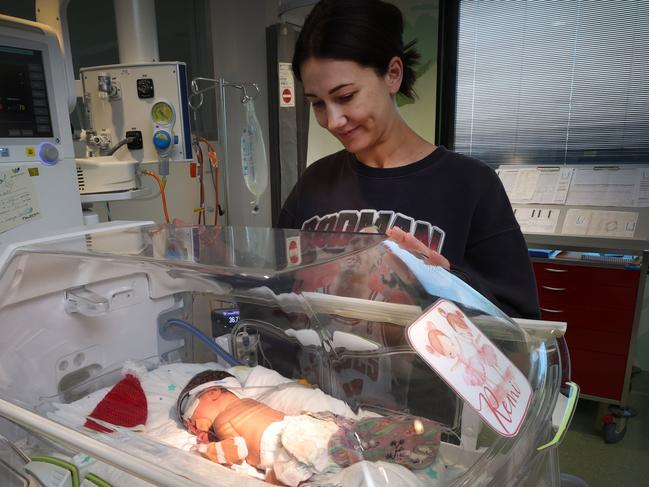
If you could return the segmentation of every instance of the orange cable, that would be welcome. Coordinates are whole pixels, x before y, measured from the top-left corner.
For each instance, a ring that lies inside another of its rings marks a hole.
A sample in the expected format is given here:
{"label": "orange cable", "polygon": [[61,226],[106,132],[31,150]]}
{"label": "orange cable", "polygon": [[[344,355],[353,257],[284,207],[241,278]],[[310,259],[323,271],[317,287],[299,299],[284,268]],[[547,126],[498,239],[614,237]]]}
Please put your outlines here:
{"label": "orange cable", "polygon": [[218,179],[219,181],[218,172],[218,160],[215,152],[212,152],[209,154],[212,165],[214,169],[215,201],[215,208],[214,223],[215,227],[218,223],[219,205]]}
{"label": "orange cable", "polygon": [[216,151],[214,147],[206,138],[202,137],[197,137],[197,141],[205,143],[213,152],[217,152]]}
{"label": "orange cable", "polygon": [[197,169],[197,175],[199,182],[199,207],[194,210],[198,213],[198,223],[200,226],[201,223],[205,224],[205,201],[204,178],[204,160],[202,151],[200,146],[197,141],[195,144],[196,151]]}
{"label": "orange cable", "polygon": [[[218,188],[218,159],[216,154],[216,150],[212,144],[208,140],[203,137],[197,137],[196,139],[199,143],[202,142],[209,148],[208,155],[213,168],[215,176],[214,180],[215,188],[215,212],[214,225],[216,226],[218,223],[219,199]],[[199,151],[200,149],[200,143],[199,145]]]}
{"label": "orange cable", "polygon": [[142,173],[143,174],[153,177],[159,185],[162,202],[165,220],[168,225],[170,222],[169,214],[168,213],[164,187],[163,182],[159,175],[147,170],[143,170]]}
{"label": "orange cable", "polygon": [[[199,191],[201,182],[199,175],[200,168],[201,164],[201,160],[200,147],[195,137],[192,143],[192,145],[194,152],[196,163],[196,169],[193,177],[198,179],[199,183]],[[201,204],[200,199],[200,191],[199,193],[199,207],[195,207],[193,211],[194,213],[198,213],[198,219],[197,224],[201,224],[200,208],[199,208]]]}

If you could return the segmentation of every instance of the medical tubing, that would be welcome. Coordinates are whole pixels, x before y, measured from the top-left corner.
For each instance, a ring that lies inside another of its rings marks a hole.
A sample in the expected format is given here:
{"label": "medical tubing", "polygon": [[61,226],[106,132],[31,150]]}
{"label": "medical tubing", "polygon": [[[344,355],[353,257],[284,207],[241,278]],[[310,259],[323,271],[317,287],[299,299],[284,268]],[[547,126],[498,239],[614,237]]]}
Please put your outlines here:
{"label": "medical tubing", "polygon": [[193,144],[194,149],[197,163],[196,168],[196,175],[199,181],[199,206],[193,210],[198,213],[197,222],[198,226],[202,223],[205,224],[205,191],[203,177],[204,170],[203,169],[203,157],[202,150],[197,140],[195,140]]}
{"label": "medical tubing", "polygon": [[165,217],[165,221],[168,225],[170,222],[170,220],[167,208],[164,185],[162,179],[156,174],[152,172],[147,170],[143,170],[142,173],[143,174],[150,176],[154,178],[158,184],[162,201],[164,215]]}
{"label": "medical tubing", "polygon": [[210,172],[212,180],[215,190],[215,206],[214,223],[215,227],[218,223],[219,210],[219,206],[218,179],[218,161],[215,155],[214,163],[210,164]]}
{"label": "medical tubing", "polygon": [[175,325],[180,327],[191,333],[204,343],[216,354],[231,366],[237,366],[242,364],[233,357],[233,356],[193,325],[186,321],[178,319],[171,319],[166,322],[167,325]]}
{"label": "medical tubing", "polygon": [[121,140],[111,148],[110,148],[106,154],[107,156],[111,156],[120,148],[134,141],[134,137],[127,137]]}
{"label": "medical tubing", "polygon": [[208,155],[210,162],[210,169],[215,176],[214,180],[213,180],[215,192],[215,210],[214,225],[216,226],[218,223],[219,204],[218,183],[218,159],[216,155],[216,150],[212,144],[204,137],[198,137],[197,140],[200,143],[204,143],[208,148]]}

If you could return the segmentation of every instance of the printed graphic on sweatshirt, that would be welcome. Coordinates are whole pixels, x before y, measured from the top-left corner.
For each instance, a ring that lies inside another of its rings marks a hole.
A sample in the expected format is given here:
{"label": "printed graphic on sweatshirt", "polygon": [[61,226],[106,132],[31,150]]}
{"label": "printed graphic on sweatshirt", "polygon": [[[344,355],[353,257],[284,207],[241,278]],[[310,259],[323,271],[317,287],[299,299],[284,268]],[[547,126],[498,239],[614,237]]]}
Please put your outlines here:
{"label": "printed graphic on sweatshirt", "polygon": [[335,232],[360,232],[365,229],[373,227],[380,233],[384,233],[390,228],[397,227],[413,235],[434,251],[441,252],[445,235],[444,231],[438,227],[424,221],[414,219],[404,214],[392,211],[379,211],[370,209],[360,210],[346,210],[322,216],[315,216],[304,222],[301,230],[308,231]]}

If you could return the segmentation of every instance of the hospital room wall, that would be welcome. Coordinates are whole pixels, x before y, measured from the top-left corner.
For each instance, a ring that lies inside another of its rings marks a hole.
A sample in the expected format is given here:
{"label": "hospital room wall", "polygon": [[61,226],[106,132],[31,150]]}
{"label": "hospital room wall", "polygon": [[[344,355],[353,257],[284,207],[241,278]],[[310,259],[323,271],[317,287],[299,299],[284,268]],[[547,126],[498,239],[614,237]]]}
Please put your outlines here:
{"label": "hospital room wall", "polygon": [[[267,26],[277,22],[277,2],[273,0],[213,0],[208,3],[211,31],[211,47],[213,58],[214,71],[211,76],[215,78],[224,78],[229,81],[253,81],[259,84],[261,94],[254,104],[267,148],[268,146],[268,111],[265,30]],[[241,169],[240,138],[244,123],[244,110],[238,90],[227,88],[225,101],[227,109],[227,132],[223,133],[227,139],[228,151],[227,158],[222,153],[218,164],[227,165],[226,171],[220,170],[221,177],[227,172],[227,181],[221,180],[219,187],[221,205],[227,214],[227,224],[239,226],[271,226],[270,199],[268,191],[262,195],[259,213],[253,215],[249,203],[254,198],[246,188]],[[166,194],[170,216],[189,222],[197,222],[195,210],[199,202],[198,180],[190,177],[188,163],[171,164]],[[111,219],[116,220],[152,220],[163,222],[161,200],[158,195],[148,199],[110,203]],[[206,206],[214,208],[214,191],[208,172],[205,177]],[[144,177],[143,186],[151,189],[153,195],[157,195],[156,183],[150,177]],[[93,205],[103,221],[107,220],[106,205],[102,203]],[[208,212],[207,223],[213,223],[213,212]],[[225,217],[221,217],[219,222],[226,223]],[[229,201],[225,201],[226,187]],[[224,127],[221,119],[218,127]],[[205,116],[201,109],[200,116]]]}
{"label": "hospital room wall", "polygon": [[[268,90],[266,52],[266,27],[277,22],[277,0],[211,0],[211,20],[215,77],[233,81],[253,81],[259,84],[261,93],[255,104],[255,109],[262,131],[268,155],[269,141]],[[246,187],[241,168],[240,139],[245,120],[244,108],[240,101],[239,90],[227,89],[225,100],[227,111],[227,141],[228,149],[227,172],[229,224],[239,226],[271,226],[270,194],[268,188],[261,197],[259,213],[253,214],[249,203],[253,200],[253,196]]]}

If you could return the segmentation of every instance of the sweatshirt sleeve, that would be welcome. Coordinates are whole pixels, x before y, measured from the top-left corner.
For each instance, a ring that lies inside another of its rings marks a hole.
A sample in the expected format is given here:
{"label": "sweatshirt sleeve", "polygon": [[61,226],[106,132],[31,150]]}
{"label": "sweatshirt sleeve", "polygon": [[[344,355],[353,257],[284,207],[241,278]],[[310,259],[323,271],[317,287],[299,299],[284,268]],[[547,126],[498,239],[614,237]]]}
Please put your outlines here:
{"label": "sweatshirt sleeve", "polygon": [[451,265],[451,271],[493,302],[509,316],[535,319],[540,317],[537,290],[533,270],[525,241],[513,213],[510,202],[500,181],[494,173],[494,180],[490,183],[478,202],[471,224],[469,239],[465,251],[464,260],[460,265]]}

